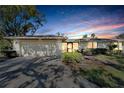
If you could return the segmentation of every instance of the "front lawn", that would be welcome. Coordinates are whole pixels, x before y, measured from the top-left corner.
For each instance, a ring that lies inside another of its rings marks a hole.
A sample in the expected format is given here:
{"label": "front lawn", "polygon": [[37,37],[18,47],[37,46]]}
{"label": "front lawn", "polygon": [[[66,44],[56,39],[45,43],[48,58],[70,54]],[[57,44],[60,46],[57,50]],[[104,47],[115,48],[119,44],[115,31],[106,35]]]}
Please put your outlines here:
{"label": "front lawn", "polygon": [[94,57],[96,59],[94,60],[85,60],[85,64],[87,64],[87,67],[81,69],[81,72],[80,70],[82,77],[83,77],[96,84],[101,87],[124,87],[124,58],[121,56],[110,56],[102,55],[98,55]]}
{"label": "front lawn", "polygon": [[[122,56],[116,56],[112,55],[114,56],[101,55],[97,55],[95,56],[82,56],[83,59],[81,63],[80,64],[82,65],[83,63],[83,66],[79,66],[80,67],[77,72],[81,72],[78,74],[83,78],[84,78],[100,87],[112,87],[110,88],[117,87],[124,87],[124,57]],[[89,59],[87,58],[89,57]],[[76,70],[78,69],[74,69]],[[75,72],[77,71],[73,71]]]}

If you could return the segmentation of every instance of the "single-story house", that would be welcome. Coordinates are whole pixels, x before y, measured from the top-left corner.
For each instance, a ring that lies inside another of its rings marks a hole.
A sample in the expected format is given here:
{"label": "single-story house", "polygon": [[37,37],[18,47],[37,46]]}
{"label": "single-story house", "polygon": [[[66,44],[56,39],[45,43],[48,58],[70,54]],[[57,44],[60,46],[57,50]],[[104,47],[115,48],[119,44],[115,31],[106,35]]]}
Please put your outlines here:
{"label": "single-story house", "polygon": [[68,38],[60,36],[48,35],[44,35],[46,36],[32,36],[16,37],[4,37],[7,39],[11,40],[13,45],[13,50],[15,50],[19,56],[60,56],[62,51],[62,42]]}
{"label": "single-story house", "polygon": [[102,39],[98,38],[92,39],[67,39],[67,37],[59,36],[50,35],[46,35],[44,36],[33,36],[17,37],[4,37],[7,39],[11,40],[13,44],[13,50],[15,50],[19,56],[61,56],[61,53],[64,52],[73,52],[77,50],[85,49],[90,48],[106,48],[108,43],[112,42],[118,46],[115,50],[119,50],[123,51],[124,54],[124,40],[122,39]]}

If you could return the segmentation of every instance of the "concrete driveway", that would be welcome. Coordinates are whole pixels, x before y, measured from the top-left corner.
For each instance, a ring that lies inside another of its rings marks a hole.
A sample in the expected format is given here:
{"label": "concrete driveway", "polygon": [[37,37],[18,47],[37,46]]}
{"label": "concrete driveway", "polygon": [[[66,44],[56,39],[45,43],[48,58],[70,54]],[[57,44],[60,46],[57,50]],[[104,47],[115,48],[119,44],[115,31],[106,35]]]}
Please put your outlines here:
{"label": "concrete driveway", "polygon": [[6,61],[0,63],[0,87],[18,88],[28,87],[33,88],[52,88],[52,87],[57,88],[55,87],[66,88],[78,87],[80,86],[74,83],[74,78],[72,77],[72,73],[70,69],[63,64],[62,63],[60,59],[56,58],[51,58],[47,57],[43,58],[22,57],[18,57],[16,58],[10,59]]}

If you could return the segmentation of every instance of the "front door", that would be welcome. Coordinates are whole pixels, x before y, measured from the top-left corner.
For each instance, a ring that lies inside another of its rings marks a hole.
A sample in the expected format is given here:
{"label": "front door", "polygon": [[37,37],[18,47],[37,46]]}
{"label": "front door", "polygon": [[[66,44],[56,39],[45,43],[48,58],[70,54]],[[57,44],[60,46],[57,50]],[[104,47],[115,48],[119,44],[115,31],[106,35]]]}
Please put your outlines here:
{"label": "front door", "polygon": [[73,52],[73,44],[74,43],[71,42],[67,43],[67,52]]}

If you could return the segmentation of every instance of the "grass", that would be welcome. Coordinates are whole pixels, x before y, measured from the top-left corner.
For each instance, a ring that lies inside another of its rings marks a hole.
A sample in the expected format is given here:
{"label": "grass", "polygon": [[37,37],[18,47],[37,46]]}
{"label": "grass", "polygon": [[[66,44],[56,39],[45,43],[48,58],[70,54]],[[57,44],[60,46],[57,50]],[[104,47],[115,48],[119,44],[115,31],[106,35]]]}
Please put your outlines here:
{"label": "grass", "polygon": [[101,87],[117,87],[118,85],[117,86],[115,80],[113,80],[111,76],[113,75],[107,72],[107,71],[103,69],[98,68],[96,69],[89,70],[81,71],[82,76],[89,80],[90,81],[96,84]]}
{"label": "grass", "polygon": [[115,61],[121,64],[124,64],[124,57],[120,55],[106,56],[108,55],[97,55],[96,58],[100,60],[107,61]]}
{"label": "grass", "polygon": [[[124,87],[124,58],[121,56],[117,56],[113,55],[113,56],[102,55],[98,55],[93,57],[97,60],[85,60],[85,67],[82,67],[81,72],[80,70],[80,75],[84,78],[85,78],[92,82],[101,87]],[[105,64],[101,62],[109,62],[109,64]]]}

